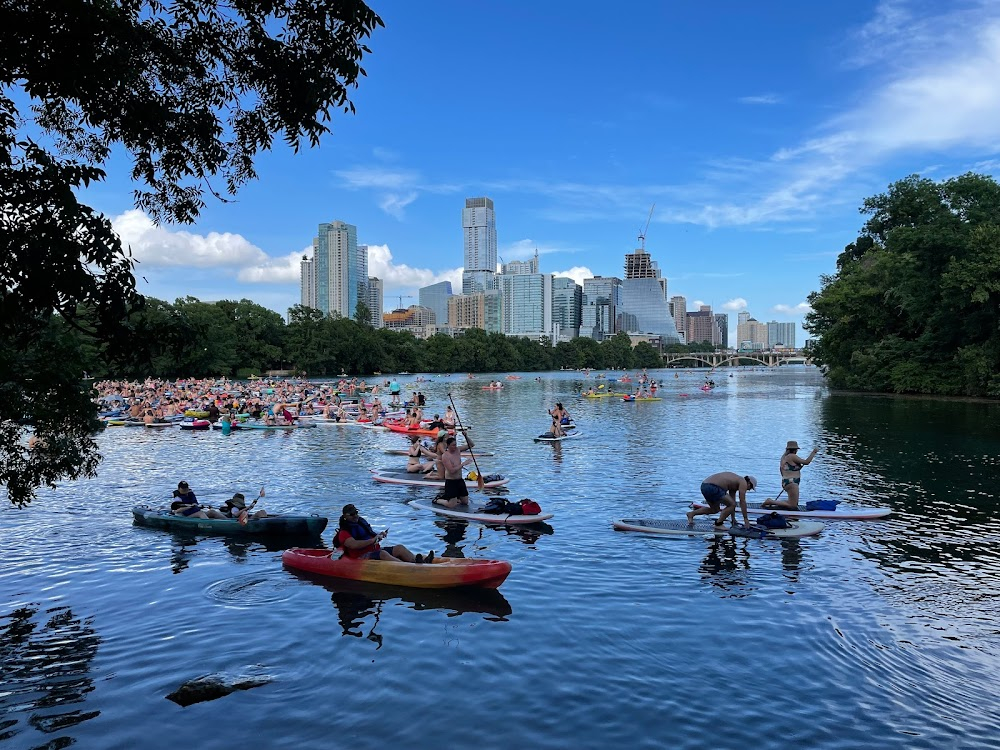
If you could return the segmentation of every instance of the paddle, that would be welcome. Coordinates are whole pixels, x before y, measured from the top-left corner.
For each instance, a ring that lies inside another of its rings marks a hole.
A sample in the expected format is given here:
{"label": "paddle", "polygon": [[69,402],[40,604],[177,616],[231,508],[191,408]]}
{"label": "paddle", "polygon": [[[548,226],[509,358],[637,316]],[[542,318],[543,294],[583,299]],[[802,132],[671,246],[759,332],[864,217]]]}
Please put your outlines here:
{"label": "paddle", "polygon": [[[485,481],[471,446],[470,444],[469,449],[469,453],[473,459],[477,474],[477,483],[479,491],[483,491],[485,487]],[[458,427],[461,432],[465,433],[462,423],[453,399],[451,394],[449,391],[448,397],[453,409]]]}
{"label": "paddle", "polygon": [[783,492],[784,494],[785,488],[783,487],[773,499],[767,499],[762,503],[762,507],[766,509],[767,507],[767,503],[776,503],[780,497]]}
{"label": "paddle", "polygon": [[246,525],[249,520],[249,513],[259,500],[265,496],[265,489],[263,485],[257,498],[253,500],[251,504],[240,511],[238,515],[238,520],[241,525]]}

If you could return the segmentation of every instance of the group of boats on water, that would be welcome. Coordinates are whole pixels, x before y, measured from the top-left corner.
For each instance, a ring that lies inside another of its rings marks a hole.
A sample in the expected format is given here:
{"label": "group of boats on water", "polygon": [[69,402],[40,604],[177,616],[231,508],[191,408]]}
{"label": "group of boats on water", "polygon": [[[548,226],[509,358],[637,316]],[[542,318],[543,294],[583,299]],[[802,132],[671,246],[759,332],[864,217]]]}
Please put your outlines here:
{"label": "group of boats on water", "polygon": [[[224,432],[258,429],[297,429],[327,425],[352,425],[393,432],[414,439],[438,442],[468,425],[461,422],[451,402],[442,415],[425,418],[422,411],[423,395],[415,393],[411,401],[402,402],[398,386],[392,389],[388,408],[382,407],[376,394],[346,388],[344,383],[321,387],[311,383],[283,384],[270,387],[274,398],[249,401],[231,397],[229,383],[224,397],[205,402],[206,408],[184,410],[167,418],[148,420],[149,414],[135,415],[126,396],[111,400],[119,414],[104,413],[108,426],[164,425],[186,429],[220,429]],[[426,588],[476,587],[495,588],[501,585],[512,568],[507,561],[438,557],[431,564],[349,558],[327,549],[294,547],[283,552],[283,563],[290,568],[314,574],[361,581]],[[890,508],[858,508],[840,507],[773,509],[750,503],[747,510],[786,518],[780,529],[765,525],[762,516],[753,527],[715,525],[710,519],[684,520],[625,518],[613,521],[613,529],[657,535],[702,536],[736,535],[765,539],[785,539],[817,535],[829,520],[871,520],[889,515]],[[179,515],[168,508],[137,505],[132,512],[136,524],[156,528],[206,533],[319,539],[330,519],[316,515],[275,514],[250,518],[198,518]],[[551,512],[519,512],[500,510],[470,499],[470,505],[452,509],[427,500],[411,500],[410,505],[448,518],[491,525],[526,525],[543,523],[554,516]],[[443,474],[435,463],[434,472],[391,467],[372,470],[372,478],[381,483],[428,487],[435,490],[444,486]],[[536,442],[561,441],[582,435],[560,403],[553,412],[553,429],[535,438]],[[502,475],[479,476],[477,471],[466,478],[485,488],[503,488],[510,480]],[[463,450],[478,457],[493,455],[467,446]],[[410,455],[404,447],[385,450],[389,455]],[[243,403],[250,403],[254,411],[236,411]],[[254,392],[261,396],[259,381]],[[600,397],[620,394],[602,393]]]}

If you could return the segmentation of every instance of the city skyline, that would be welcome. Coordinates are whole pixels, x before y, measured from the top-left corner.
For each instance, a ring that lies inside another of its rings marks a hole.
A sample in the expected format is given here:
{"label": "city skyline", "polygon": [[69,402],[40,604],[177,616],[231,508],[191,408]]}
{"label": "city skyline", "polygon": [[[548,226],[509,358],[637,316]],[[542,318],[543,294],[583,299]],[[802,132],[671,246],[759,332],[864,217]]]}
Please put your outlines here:
{"label": "city skyline", "polygon": [[[135,272],[140,292],[161,298],[252,299],[281,313],[299,301],[300,262],[320,222],[340,220],[358,227],[358,243],[369,246],[369,274],[382,280],[385,306],[430,284],[448,280],[459,291],[463,272],[462,201],[488,195],[495,201],[498,262],[529,260],[537,248],[546,273],[571,278],[623,276],[622,258],[642,246],[657,260],[672,296],[685,297],[688,311],[751,312],[758,320],[801,323],[807,300],[865,220],[857,211],[865,199],[912,172],[940,180],[969,170],[995,174],[1000,166],[1000,7],[990,3],[868,2],[670,7],[647,4],[633,8],[633,23],[608,27],[602,3],[533,4],[529,23],[516,11],[443,2],[422,8],[395,0],[371,5],[387,23],[368,43],[373,52],[362,61],[368,75],[352,95],[357,115],[334,114],[322,147],[292,155],[278,146],[258,160],[259,180],[247,186],[231,204],[209,200],[197,225],[156,227],[132,205],[131,165],[114,156],[108,165],[109,179],[86,190],[86,200],[109,216],[140,263]],[[508,53],[512,37],[535,52],[525,59]],[[433,65],[418,69],[411,60],[434,48]],[[470,60],[483,89],[469,91]],[[470,25],[480,29],[474,40],[460,32]]]}

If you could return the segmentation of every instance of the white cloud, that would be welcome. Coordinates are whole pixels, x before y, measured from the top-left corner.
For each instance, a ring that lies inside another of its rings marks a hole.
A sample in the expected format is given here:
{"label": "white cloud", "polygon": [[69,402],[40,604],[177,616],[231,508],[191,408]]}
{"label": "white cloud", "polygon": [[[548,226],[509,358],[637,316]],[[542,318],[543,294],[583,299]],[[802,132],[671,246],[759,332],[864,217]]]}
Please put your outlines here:
{"label": "white cloud", "polygon": [[743,104],[760,105],[773,105],[781,102],[783,100],[777,94],[767,94],[741,97],[737,99],[738,102]]}
{"label": "white cloud", "polygon": [[733,298],[722,304],[722,309],[729,312],[741,312],[748,309],[748,304],[747,300],[741,297]]}
{"label": "white cloud", "polygon": [[387,245],[369,245],[368,269],[370,276],[377,277],[383,281],[383,293],[386,304],[391,303],[394,296],[405,295],[412,295],[413,300],[409,302],[404,301],[404,306],[416,303],[419,288],[444,281],[451,281],[453,293],[461,293],[461,287],[463,268],[451,269],[437,272],[427,269],[414,268],[406,264],[394,264],[392,253]]}
{"label": "white cloud", "polygon": [[812,310],[811,306],[805,302],[801,302],[795,305],[778,304],[772,307],[772,312],[779,314],[794,316],[800,316],[804,315]]}
{"label": "white cloud", "polygon": [[140,210],[130,210],[112,219],[113,226],[125,245],[131,247],[134,256],[142,264],[153,267],[178,267],[239,269],[266,263],[271,259],[266,253],[238,234],[211,232],[203,236],[183,230],[171,230],[156,224]]}
{"label": "white cloud", "polygon": [[419,174],[412,170],[392,170],[375,166],[377,167],[359,167],[343,170],[337,170],[333,173],[341,179],[345,187],[352,189],[381,189],[397,191],[410,189],[416,185],[419,179]]}
{"label": "white cloud", "polygon": [[583,266],[575,266],[567,270],[554,272],[553,277],[569,277],[582,287],[585,279],[594,278],[594,274],[589,267]]}
{"label": "white cloud", "polygon": [[405,195],[391,194],[384,195],[379,202],[379,207],[385,212],[398,219],[402,219],[404,214],[404,208],[417,199],[418,195],[417,191],[409,191]]}
{"label": "white cloud", "polygon": [[293,252],[284,257],[268,258],[265,262],[240,270],[236,276],[239,281],[247,283],[263,283],[284,284],[299,283],[301,279],[301,261],[304,255],[311,255],[311,246],[299,252]]}

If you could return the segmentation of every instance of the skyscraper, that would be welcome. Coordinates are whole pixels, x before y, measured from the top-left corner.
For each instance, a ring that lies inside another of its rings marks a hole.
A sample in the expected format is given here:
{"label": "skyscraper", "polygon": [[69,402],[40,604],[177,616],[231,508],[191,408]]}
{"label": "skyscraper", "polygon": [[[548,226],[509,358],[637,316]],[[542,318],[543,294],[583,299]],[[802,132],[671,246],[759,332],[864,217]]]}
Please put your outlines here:
{"label": "skyscraper", "polygon": [[526,261],[513,261],[503,264],[501,273],[505,275],[534,274],[539,273],[539,258],[537,248],[534,257]]}
{"label": "skyscraper", "polygon": [[380,328],[384,326],[383,315],[383,281],[377,277],[368,277],[366,290],[367,294],[366,303],[369,309],[370,315],[371,325],[376,328]]}
{"label": "skyscraper", "polygon": [[622,302],[621,278],[597,276],[584,280],[581,309],[581,335],[601,341],[617,334],[616,322]]}
{"label": "skyscraper", "polygon": [[558,332],[558,338],[565,341],[580,336],[581,323],[582,287],[572,279],[564,277],[552,277],[552,319],[554,335]]}
{"label": "skyscraper", "polygon": [[419,289],[418,293],[419,305],[433,310],[435,314],[435,325],[442,327],[448,326],[448,298],[452,296],[452,286],[450,281],[443,281]]}
{"label": "skyscraper", "polygon": [[464,265],[462,294],[467,294],[496,288],[495,279],[497,264],[497,240],[493,200],[487,197],[467,198],[462,217],[464,244]]}
{"label": "skyscraper", "polygon": [[670,302],[675,328],[679,334],[686,334],[686,298],[682,296],[672,296]]}
{"label": "skyscraper", "polygon": [[501,333],[508,335],[533,334],[547,334],[551,332],[552,318],[552,274],[529,273],[527,274],[503,274],[498,277],[501,300]]}
{"label": "skyscraper", "polygon": [[659,335],[665,343],[675,343],[679,341],[677,329],[666,298],[667,288],[666,279],[661,276],[658,265],[645,250],[639,249],[625,255],[625,278],[622,283],[622,312],[627,315],[621,319],[636,329],[626,331],[632,333],[647,333]]}
{"label": "skyscraper", "polygon": [[[367,281],[367,275],[361,276],[359,249],[357,243],[357,228],[353,225],[340,221],[319,224],[318,235],[314,240],[314,256],[317,294],[316,307],[326,315],[334,314],[353,320],[360,292]],[[367,261],[365,261],[365,271],[367,274]]]}
{"label": "skyscraper", "polygon": [[300,287],[301,305],[310,308],[317,308],[317,302],[315,266],[314,260],[305,255],[303,255],[300,265]]}
{"label": "skyscraper", "polygon": [[771,321],[767,323],[768,341],[768,348],[772,349],[778,346],[786,348],[795,348],[796,330],[796,323]]}
{"label": "skyscraper", "polygon": [[716,324],[719,334],[719,343],[724,347],[729,348],[729,326],[728,319],[729,317],[727,313],[717,313],[715,316]]}

